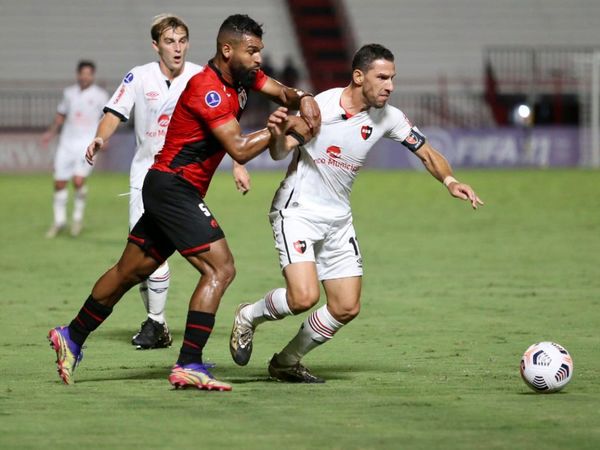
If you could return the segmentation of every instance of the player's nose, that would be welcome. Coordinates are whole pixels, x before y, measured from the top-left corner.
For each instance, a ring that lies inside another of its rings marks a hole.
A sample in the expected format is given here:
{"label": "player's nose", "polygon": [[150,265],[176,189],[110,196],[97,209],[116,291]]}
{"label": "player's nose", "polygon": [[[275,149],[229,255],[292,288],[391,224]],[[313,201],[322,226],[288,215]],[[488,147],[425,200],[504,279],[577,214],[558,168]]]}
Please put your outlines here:
{"label": "player's nose", "polygon": [[389,79],[386,83],[385,88],[389,93],[392,93],[394,90],[394,85],[392,81],[390,80]]}

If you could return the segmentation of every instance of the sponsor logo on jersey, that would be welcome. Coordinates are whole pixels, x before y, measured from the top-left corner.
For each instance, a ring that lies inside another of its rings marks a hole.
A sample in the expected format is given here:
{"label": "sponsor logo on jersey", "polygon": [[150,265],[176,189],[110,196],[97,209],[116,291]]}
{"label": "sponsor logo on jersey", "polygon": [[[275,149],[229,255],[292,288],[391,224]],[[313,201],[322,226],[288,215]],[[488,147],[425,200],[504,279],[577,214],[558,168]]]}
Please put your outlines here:
{"label": "sponsor logo on jersey", "polygon": [[243,88],[241,88],[238,93],[238,99],[239,105],[241,109],[244,109],[247,102],[248,96],[246,90]]}
{"label": "sponsor logo on jersey", "polygon": [[157,122],[160,127],[166,127],[169,125],[170,119],[169,115],[165,114],[163,114],[158,117]]}
{"label": "sponsor logo on jersey", "polygon": [[211,108],[214,108],[218,106],[221,102],[221,98],[219,94],[215,91],[209,91],[205,96],[205,104]]}
{"label": "sponsor logo on jersey", "polygon": [[210,226],[215,229],[219,227],[218,222],[214,219],[212,219],[210,223]]}
{"label": "sponsor logo on jersey", "polygon": [[361,135],[364,141],[365,140],[366,140],[371,136],[373,128],[371,126],[365,125],[361,127]]}
{"label": "sponsor logo on jersey", "polygon": [[125,84],[129,84],[132,80],[133,82],[134,77],[133,73],[129,72],[124,78],[123,81]]}
{"label": "sponsor logo on jersey", "polygon": [[157,92],[155,91],[145,92],[146,97],[150,100],[156,100],[159,95],[161,95]]}
{"label": "sponsor logo on jersey", "polygon": [[338,159],[341,157],[342,151],[340,147],[336,146],[331,146],[326,149],[326,152],[331,158]]}
{"label": "sponsor logo on jersey", "polygon": [[306,242],[302,240],[299,240],[293,243],[294,248],[298,253],[303,254],[306,250]]}

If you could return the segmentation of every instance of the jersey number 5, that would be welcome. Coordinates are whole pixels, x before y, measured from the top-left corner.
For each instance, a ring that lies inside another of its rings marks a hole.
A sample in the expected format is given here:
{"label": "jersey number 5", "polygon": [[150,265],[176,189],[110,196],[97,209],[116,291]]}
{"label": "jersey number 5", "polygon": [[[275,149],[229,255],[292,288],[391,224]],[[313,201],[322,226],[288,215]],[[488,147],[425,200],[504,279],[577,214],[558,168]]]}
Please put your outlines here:
{"label": "jersey number 5", "polygon": [[206,217],[210,217],[211,215],[211,214],[207,207],[202,203],[201,203],[198,205],[200,209]]}

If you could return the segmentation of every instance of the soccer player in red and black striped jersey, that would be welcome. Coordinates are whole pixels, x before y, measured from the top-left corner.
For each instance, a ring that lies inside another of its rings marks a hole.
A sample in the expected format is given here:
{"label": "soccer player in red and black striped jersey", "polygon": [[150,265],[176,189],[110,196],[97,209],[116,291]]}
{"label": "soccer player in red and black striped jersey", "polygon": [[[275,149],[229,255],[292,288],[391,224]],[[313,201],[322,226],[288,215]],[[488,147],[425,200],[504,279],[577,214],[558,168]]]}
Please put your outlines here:
{"label": "soccer player in red and black striped jersey", "polygon": [[173,386],[225,391],[231,390],[231,386],[214,378],[202,358],[202,351],[211,333],[221,297],[235,276],[233,258],[221,228],[203,199],[215,170],[226,153],[241,165],[267,149],[271,134],[267,128],[244,135],[238,122],[247,101],[249,89],[257,91],[285,107],[300,110],[301,139],[307,139],[317,133],[320,126],[320,111],[312,96],[300,90],[284,86],[264,74],[260,68],[263,28],[247,15],[232,15],[224,21],[218,32],[216,55],[201,72],[190,79],[175,108],[163,147],[145,178],[142,192],[145,212],[130,233],[126,247],[118,263],[99,278],[78,314],[69,325],[50,330],[49,339],[57,354],[58,373],[67,385],[73,382],[73,373],[82,356],[81,347],[89,335],[111,314],[113,307],[128,290],[145,279],[177,250],[200,272],[200,279],[190,299],[184,338],[179,357],[170,374],[169,381]]}

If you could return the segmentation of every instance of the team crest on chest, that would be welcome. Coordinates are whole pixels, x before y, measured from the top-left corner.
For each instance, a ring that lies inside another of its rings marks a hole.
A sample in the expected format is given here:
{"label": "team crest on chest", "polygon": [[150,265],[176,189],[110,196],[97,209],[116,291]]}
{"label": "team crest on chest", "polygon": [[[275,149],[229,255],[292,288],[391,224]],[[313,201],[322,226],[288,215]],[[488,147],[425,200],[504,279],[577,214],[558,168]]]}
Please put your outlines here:
{"label": "team crest on chest", "polygon": [[244,88],[240,88],[240,89],[238,92],[238,97],[239,105],[241,109],[244,109],[247,102],[248,97],[246,92]]}
{"label": "team crest on chest", "polygon": [[363,140],[367,140],[371,135],[373,130],[371,126],[365,125],[361,127],[361,135],[363,139]]}

